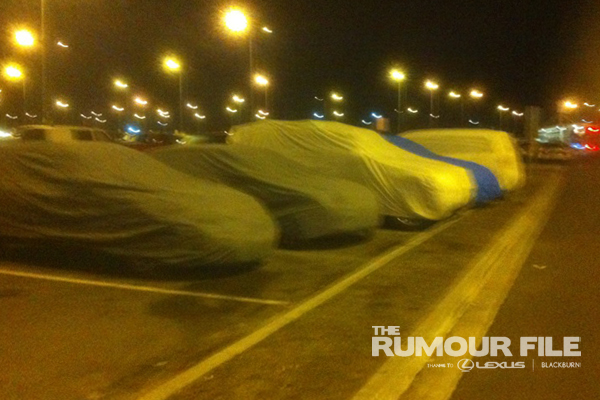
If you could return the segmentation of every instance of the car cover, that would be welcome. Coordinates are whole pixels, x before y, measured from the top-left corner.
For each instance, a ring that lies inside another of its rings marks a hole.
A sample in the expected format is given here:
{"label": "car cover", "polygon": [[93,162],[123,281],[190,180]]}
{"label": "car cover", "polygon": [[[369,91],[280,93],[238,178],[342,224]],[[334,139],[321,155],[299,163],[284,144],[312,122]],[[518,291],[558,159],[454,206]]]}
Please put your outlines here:
{"label": "car cover", "polygon": [[524,168],[520,153],[514,140],[508,133],[501,131],[481,129],[429,129],[404,132],[402,136],[422,145],[436,154],[471,161],[484,166],[491,170],[499,181],[500,186],[503,191],[509,191],[521,187],[525,182],[525,175]]}
{"label": "car cover", "polygon": [[423,146],[406,138],[393,135],[384,135],[384,138],[400,148],[423,157],[444,162],[467,169],[471,172],[477,183],[477,187],[476,204],[482,204],[499,198],[503,195],[498,181],[494,174],[487,168],[474,162],[462,160],[450,157],[442,156],[435,154]]}
{"label": "car cover", "polygon": [[142,265],[155,266],[198,266],[242,263],[259,261],[271,253],[277,238],[277,231],[273,221],[261,205],[251,196],[214,182],[196,179],[172,169],[143,153],[112,143],[88,142],[60,143],[14,141],[0,145],[0,237],[6,242],[20,240],[88,248],[123,257]]}
{"label": "car cover", "polygon": [[[355,127],[337,122],[323,121],[284,121],[266,120],[232,127],[228,141],[232,144],[244,144],[276,150],[316,170],[360,183],[373,191],[377,197],[384,215],[418,219],[440,220],[449,216],[457,210],[470,204],[476,195],[476,184],[469,171],[446,163],[421,157],[391,144],[374,131]],[[342,153],[353,156],[354,160],[350,157],[336,157]]]}
{"label": "car cover", "polygon": [[151,156],[173,168],[198,178],[214,180],[245,192],[261,201],[278,221],[283,239],[287,241],[308,240],[320,237],[350,232],[362,232],[374,229],[379,225],[379,208],[375,196],[369,189],[356,183],[340,179],[327,178],[289,158],[272,150],[242,145],[213,144],[213,145],[179,146],[164,147],[150,152]]}

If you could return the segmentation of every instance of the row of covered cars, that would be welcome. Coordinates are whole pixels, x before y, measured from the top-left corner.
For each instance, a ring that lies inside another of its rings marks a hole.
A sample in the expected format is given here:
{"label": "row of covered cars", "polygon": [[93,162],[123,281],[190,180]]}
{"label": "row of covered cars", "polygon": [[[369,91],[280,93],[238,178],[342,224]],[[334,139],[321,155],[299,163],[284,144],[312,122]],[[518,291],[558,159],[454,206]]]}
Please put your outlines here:
{"label": "row of covered cars", "polygon": [[367,236],[385,221],[408,228],[421,227],[446,218],[461,209],[495,200],[524,183],[523,167],[511,137],[504,132],[483,130],[434,130],[409,132],[399,136],[383,136],[373,131],[335,122],[266,120],[237,126],[231,130],[228,144],[171,145],[141,152],[113,143],[89,141],[54,142],[15,140],[0,146],[0,246],[67,246],[100,251],[145,267],[195,267],[258,262],[265,258],[281,243],[299,243],[332,236],[347,235]]}

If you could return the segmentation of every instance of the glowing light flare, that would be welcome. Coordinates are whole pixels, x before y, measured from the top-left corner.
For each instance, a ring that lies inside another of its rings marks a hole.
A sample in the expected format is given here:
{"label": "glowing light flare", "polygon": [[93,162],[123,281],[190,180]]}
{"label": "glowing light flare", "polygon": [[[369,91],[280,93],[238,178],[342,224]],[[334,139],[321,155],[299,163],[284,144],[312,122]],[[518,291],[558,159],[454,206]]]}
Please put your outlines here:
{"label": "glowing light flare", "polygon": [[128,84],[122,81],[122,80],[117,79],[114,81],[114,85],[119,88],[126,89],[124,88],[128,88]]}
{"label": "glowing light flare", "polygon": [[461,94],[457,93],[453,91],[450,91],[448,95],[449,97],[454,98],[456,99],[461,98]]}
{"label": "glowing light flare", "polygon": [[25,29],[22,29],[15,32],[15,40],[18,45],[24,47],[30,47],[34,45],[35,40],[33,34],[29,31]]}
{"label": "glowing light flare", "polygon": [[269,112],[264,111],[261,109],[259,109],[258,112],[258,114],[260,114],[264,116],[268,116],[269,114]]}
{"label": "glowing light flare", "polygon": [[563,103],[563,107],[566,109],[574,109],[578,108],[578,104],[572,102],[568,100]]}
{"label": "glowing light flare", "polygon": [[169,123],[158,121],[157,120],[157,124],[161,125],[162,126],[167,126],[168,124]]}
{"label": "glowing light flare", "polygon": [[194,110],[198,109],[198,106],[196,105],[192,105],[191,103],[187,103],[186,106],[187,107]]}
{"label": "glowing light flare", "polygon": [[517,117],[521,117],[525,114],[524,113],[515,111],[512,111],[512,115],[513,115]]}
{"label": "glowing light flare", "polygon": [[68,108],[69,106],[69,104],[60,100],[57,100],[55,104],[59,107],[62,108]]}
{"label": "glowing light flare", "polygon": [[138,134],[142,131],[138,128],[136,128],[132,126],[128,126],[130,127],[127,127],[127,131],[130,133],[134,134]]}
{"label": "glowing light flare", "polygon": [[37,115],[33,115],[28,113],[27,111],[25,114],[25,115],[30,118],[37,118]]}
{"label": "glowing light flare", "polygon": [[248,21],[245,15],[240,9],[231,8],[225,15],[224,21],[227,28],[232,31],[238,33],[244,31],[248,26]]}
{"label": "glowing light flare", "polygon": [[270,34],[274,32],[269,28],[265,26],[262,29],[262,31],[269,34]]}
{"label": "glowing light flare", "polygon": [[600,132],[600,128],[597,128],[587,127],[587,131],[589,132],[596,133]]}
{"label": "glowing light flare", "polygon": [[407,111],[410,113],[415,114],[419,112],[417,109],[413,109],[409,107],[408,109],[407,107]]}
{"label": "glowing light flare", "polygon": [[406,75],[401,71],[396,69],[394,69],[390,71],[390,78],[395,81],[398,82],[400,82],[406,79]]}
{"label": "glowing light flare", "polygon": [[15,80],[21,79],[23,75],[23,74],[20,68],[16,65],[9,65],[5,67],[4,72],[6,76],[10,79]]}
{"label": "glowing light flare", "polygon": [[194,113],[194,117],[195,117],[199,119],[204,119],[207,117],[204,115],[202,115],[198,113]]}
{"label": "glowing light flare", "polygon": [[148,101],[145,100],[140,97],[136,97],[134,100],[135,103],[139,105],[144,106],[148,104]]}
{"label": "glowing light flare", "polygon": [[142,119],[140,120],[146,119],[146,117],[142,115],[140,115],[136,113],[134,113],[134,117],[138,119]]}
{"label": "glowing light flare", "polygon": [[173,71],[179,71],[181,68],[181,64],[175,59],[171,57],[167,57],[164,61],[164,65],[166,69]]}
{"label": "glowing light flare", "polygon": [[256,74],[254,78],[255,83],[261,86],[267,86],[269,83],[268,79],[264,76],[259,74]]}
{"label": "glowing light flare", "polygon": [[232,98],[234,102],[239,103],[244,103],[245,101],[245,99],[237,95],[233,95],[233,97]]}
{"label": "glowing light flare", "polygon": [[439,85],[437,83],[430,80],[427,80],[425,83],[425,87],[429,90],[433,91],[438,89],[439,87]]}
{"label": "glowing light flare", "polygon": [[324,101],[324,98],[320,98],[316,96],[314,98],[318,101],[322,101],[320,102]]}
{"label": "glowing light flare", "polygon": [[226,110],[231,113],[237,113],[238,111],[237,109],[233,109],[229,107],[226,107]]}
{"label": "glowing light flare", "polygon": [[510,109],[510,108],[500,105],[498,105],[497,108],[499,111],[504,112],[509,111]]}
{"label": "glowing light flare", "polygon": [[587,103],[588,102],[584,102],[584,104],[586,107],[590,107],[591,108],[596,107],[596,105]]}
{"label": "glowing light flare", "polygon": [[331,97],[332,100],[337,101],[341,101],[343,100],[343,96],[340,95],[336,93],[332,93],[330,97]]}
{"label": "glowing light flare", "polygon": [[108,121],[105,119],[101,119],[97,117],[95,117],[94,120],[100,123],[105,123]]}
{"label": "glowing light flare", "polygon": [[371,113],[371,114],[374,118],[379,119],[383,117],[384,116],[375,113]]}
{"label": "glowing light flare", "polygon": [[365,125],[370,125],[373,123],[370,121],[361,120],[361,122]]}
{"label": "glowing light flare", "polygon": [[92,119],[92,116],[87,116],[83,114],[80,114],[81,117],[88,120]]}
{"label": "glowing light flare", "polygon": [[96,117],[100,117],[104,114],[100,113],[97,113],[93,111],[91,111],[91,114],[95,116]]}
{"label": "glowing light flare", "polygon": [[70,46],[66,44],[61,41],[58,41],[57,44],[60,47],[64,48],[68,48]]}
{"label": "glowing light flare", "polygon": [[470,93],[469,96],[475,99],[479,99],[483,97],[483,93],[480,91],[476,89],[472,89]]}
{"label": "glowing light flare", "polygon": [[345,114],[341,112],[335,111],[333,111],[333,115],[337,117],[343,117]]}
{"label": "glowing light flare", "polygon": [[263,116],[257,113],[256,112],[255,117],[262,120],[266,119],[266,116]]}
{"label": "glowing light flare", "polygon": [[319,114],[315,112],[314,114],[313,112],[313,116],[319,119],[323,119],[324,117],[324,115],[320,114]]}
{"label": "glowing light flare", "polygon": [[13,116],[9,114],[6,114],[6,117],[10,119],[14,119],[12,120],[18,119],[18,116]]}
{"label": "glowing light flare", "polygon": [[430,117],[436,119],[440,118],[440,115],[429,114]]}
{"label": "glowing light flare", "polygon": [[120,107],[116,105],[112,105],[112,107],[111,108],[118,112],[120,112],[124,111],[124,108],[122,107]]}
{"label": "glowing light flare", "polygon": [[468,121],[470,124],[477,125],[479,124],[479,121],[476,121],[469,119],[469,121]]}

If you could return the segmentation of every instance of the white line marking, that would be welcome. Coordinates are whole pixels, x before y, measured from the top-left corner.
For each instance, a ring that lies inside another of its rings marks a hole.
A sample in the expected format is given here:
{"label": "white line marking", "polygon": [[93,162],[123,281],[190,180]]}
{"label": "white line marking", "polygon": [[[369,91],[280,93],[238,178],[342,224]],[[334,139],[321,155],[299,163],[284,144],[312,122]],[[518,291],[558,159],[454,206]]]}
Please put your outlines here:
{"label": "white line marking", "polygon": [[[483,336],[493,321],[496,313],[525,261],[534,241],[540,233],[548,218],[562,182],[560,178],[556,176],[533,203],[526,207],[495,236],[490,245],[474,259],[467,269],[466,273],[447,294],[417,326],[408,336],[424,337],[429,344],[436,337],[445,337],[456,328],[469,330],[468,336],[478,337],[478,333]],[[425,400],[449,398],[462,374],[461,370],[445,371],[444,375],[428,380],[428,385],[419,383],[412,387],[416,377],[422,370],[425,375],[431,370],[423,369],[431,357],[390,357],[355,395],[352,400],[395,400],[402,398]],[[473,333],[474,326],[468,322],[460,326],[460,321],[470,309],[477,309],[478,313],[476,320],[481,331]],[[485,313],[481,310],[485,301],[478,298],[482,294],[493,299],[486,306]],[[464,337],[466,332],[458,331],[455,336]],[[442,357],[438,362],[443,362],[447,359]],[[471,358],[467,355],[463,358]],[[432,357],[434,361],[439,359]]]}
{"label": "white line marking", "polygon": [[186,296],[222,300],[273,305],[289,305],[289,302],[276,300],[269,300],[236,296],[223,295],[199,292],[176,290],[166,289],[149,286],[143,286],[90,280],[61,277],[51,275],[23,272],[8,270],[4,269],[0,269],[0,275],[7,275],[37,279],[44,280],[102,287],[163,294]]}
{"label": "white line marking", "polygon": [[334,297],[372,273],[376,271],[394,259],[413,249],[457,222],[458,217],[444,222],[427,231],[417,234],[407,242],[391,250],[361,267],[356,271],[329,286],[321,292],[281,315],[274,318],[264,326],[204,360],[189,369],[182,372],[170,380],[148,391],[137,399],[142,400],[164,400],[175,394],[185,387],[193,383],[207,373],[247,350],[295,320]]}

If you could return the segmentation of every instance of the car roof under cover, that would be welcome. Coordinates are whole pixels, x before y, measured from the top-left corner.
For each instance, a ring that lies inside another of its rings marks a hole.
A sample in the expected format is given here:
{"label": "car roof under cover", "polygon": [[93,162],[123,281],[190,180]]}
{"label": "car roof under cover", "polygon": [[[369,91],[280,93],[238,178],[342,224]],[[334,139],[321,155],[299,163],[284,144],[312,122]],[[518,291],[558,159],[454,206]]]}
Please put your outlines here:
{"label": "car roof under cover", "polygon": [[[297,161],[313,168],[323,168],[323,172],[335,177],[352,180],[366,186],[376,194],[383,214],[393,216],[420,219],[439,220],[450,216],[457,210],[470,204],[474,201],[477,189],[476,182],[466,169],[438,161],[421,157],[391,144],[374,131],[331,121],[285,121],[268,120],[234,126],[227,141],[232,144],[243,144],[272,149],[293,158]],[[336,168],[334,164],[349,165],[350,160],[349,156],[360,161],[351,168]],[[335,157],[336,153],[342,157]]]}
{"label": "car roof under cover", "polygon": [[57,143],[19,141],[0,146],[0,238],[40,242],[47,244],[75,246],[97,250],[149,265],[186,267],[254,262],[266,257],[272,250],[277,234],[273,221],[261,205],[250,196],[217,183],[193,178],[168,167],[144,154],[116,144],[91,142]]}
{"label": "car roof under cover", "polygon": [[284,239],[295,240],[309,240],[319,237],[373,229],[379,225],[379,207],[374,194],[364,186],[345,180],[325,177],[320,175],[318,169],[311,169],[277,152],[267,149],[241,145],[225,145],[214,144],[195,146],[172,146],[152,151],[150,155],[176,169],[203,179],[212,179],[248,193],[263,202],[279,223]]}

